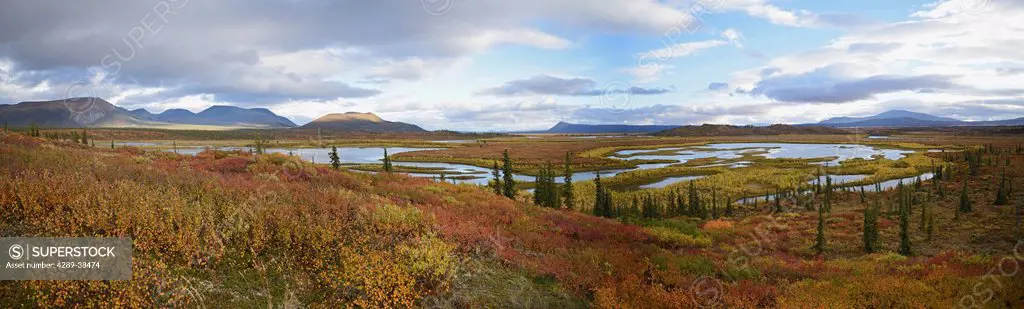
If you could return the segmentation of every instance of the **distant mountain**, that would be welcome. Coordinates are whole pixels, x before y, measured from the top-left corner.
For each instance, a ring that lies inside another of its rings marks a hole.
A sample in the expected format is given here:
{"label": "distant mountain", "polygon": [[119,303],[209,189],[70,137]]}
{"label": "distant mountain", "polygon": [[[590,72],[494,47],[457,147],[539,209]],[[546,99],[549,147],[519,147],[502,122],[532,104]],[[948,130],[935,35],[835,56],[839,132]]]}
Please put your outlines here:
{"label": "distant mountain", "polygon": [[945,117],[939,117],[927,114],[907,111],[903,110],[892,110],[877,115],[865,117],[837,117],[828,119],[815,124],[805,124],[805,126],[815,125],[842,128],[869,127],[938,127],[961,126],[991,126],[1024,125],[1024,118],[995,121],[979,121],[971,122]]}
{"label": "distant mountain", "polygon": [[45,127],[73,127],[96,126],[129,126],[141,123],[137,118],[131,116],[127,111],[99,98],[73,98],[65,100],[24,102],[12,105],[6,105],[0,106],[0,122],[4,122],[11,126],[19,127],[29,126],[34,124]]}
{"label": "distant mountain", "polygon": [[279,116],[264,108],[247,109],[229,106],[213,106],[197,114],[183,109],[171,109],[159,114],[154,114],[144,109],[128,110],[116,106],[100,98],[74,98],[65,100],[26,102],[10,105],[0,105],[0,122],[5,122],[12,126],[29,126],[33,124],[46,127],[165,127],[184,124],[193,125],[227,126],[265,128],[295,127],[296,125],[286,118]]}
{"label": "distant mountain", "polygon": [[780,135],[803,134],[841,134],[848,133],[847,131],[830,127],[818,126],[795,126],[791,125],[777,124],[766,126],[743,126],[704,124],[697,126],[684,126],[655,133],[652,135],[661,136],[734,136],[757,135]]}
{"label": "distant mountain", "polygon": [[897,120],[902,119],[911,119],[930,122],[960,122],[960,120],[943,117],[939,117],[927,114],[907,111],[905,110],[891,110],[873,116],[865,117],[839,117],[831,118],[820,122],[817,124],[845,124],[869,121],[888,120],[893,119]]}
{"label": "distant mountain", "polygon": [[307,129],[319,129],[340,131],[382,133],[394,133],[425,132],[427,131],[415,125],[399,122],[386,121],[372,113],[368,113],[346,112],[346,113],[337,113],[325,115],[306,124],[300,127]]}
{"label": "distant mountain", "polygon": [[264,108],[256,108],[248,109],[230,106],[213,106],[197,114],[198,124],[233,126],[260,127],[296,127],[296,124],[284,117],[277,115],[269,110]]}
{"label": "distant mountain", "polygon": [[679,127],[675,125],[617,125],[613,124],[603,125],[576,124],[564,122],[559,122],[546,131],[532,132],[530,133],[550,133],[573,134],[617,133],[652,133]]}

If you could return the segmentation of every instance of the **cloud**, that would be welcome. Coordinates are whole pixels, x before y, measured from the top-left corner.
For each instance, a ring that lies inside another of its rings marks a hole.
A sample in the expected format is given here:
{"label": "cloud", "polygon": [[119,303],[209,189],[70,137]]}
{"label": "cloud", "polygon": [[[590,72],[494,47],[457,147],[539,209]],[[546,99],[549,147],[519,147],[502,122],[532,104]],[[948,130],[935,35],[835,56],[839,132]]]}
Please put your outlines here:
{"label": "cloud", "polygon": [[955,84],[950,77],[937,75],[915,76],[880,75],[857,78],[850,78],[842,76],[836,66],[822,68],[803,74],[774,76],[760,81],[750,93],[754,95],[760,95],[783,102],[824,103],[840,103],[857,101],[872,98],[876,95],[880,94],[904,91],[932,91],[956,88]]}
{"label": "cloud", "polygon": [[720,91],[728,89],[729,86],[728,83],[717,82],[713,82],[708,85],[707,89],[710,91]]}
{"label": "cloud", "polygon": [[878,53],[884,53],[892,51],[903,45],[899,43],[851,43],[847,48],[848,51],[854,53],[867,53],[871,54]]}
{"label": "cloud", "polygon": [[732,106],[715,103],[704,103],[686,106],[658,104],[625,109],[615,109],[589,106],[573,110],[570,116],[573,122],[588,124],[629,124],[686,125],[708,123],[721,123],[724,118],[731,117],[758,116],[763,114],[772,109],[773,105],[763,104],[737,105]]}
{"label": "cloud", "polygon": [[727,41],[721,40],[709,40],[707,41],[688,42],[675,44],[671,46],[653,50],[638,54],[638,58],[644,59],[646,58],[664,60],[675,58],[688,56],[702,50],[713,48],[729,44]]}
{"label": "cloud", "polygon": [[[45,0],[5,4],[0,13],[0,59],[9,59],[0,97],[21,98],[30,96],[59,95],[64,72],[74,72],[76,80],[90,80],[97,69],[103,71],[102,87],[127,91],[107,94],[112,97],[131,93],[130,88],[156,88],[168,90],[131,100],[167,100],[182,96],[207,94],[238,104],[267,104],[289,100],[334,100],[340,98],[369,98],[389,91],[391,81],[417,81],[446,69],[452,63],[499,46],[514,45],[543,49],[563,49],[573,46],[573,41],[535,26],[540,22],[564,29],[604,29],[618,33],[659,34],[690,14],[686,11],[657,1],[608,0],[598,3],[583,0],[506,2],[500,1],[459,2],[442,16],[433,15],[418,2],[392,0],[370,1],[306,1],[302,3],[256,0],[185,1],[181,0],[78,2]],[[14,75],[20,76],[18,90],[11,89]],[[24,87],[30,81],[47,87]]]}
{"label": "cloud", "polygon": [[1024,74],[1024,67],[1004,67],[1000,68],[996,69],[997,74],[1002,75],[1013,75]]}
{"label": "cloud", "polygon": [[600,96],[606,94],[614,94],[629,93],[633,95],[656,95],[670,92],[673,90],[666,88],[618,87],[618,85],[611,85],[597,89],[597,82],[589,78],[575,77],[559,77],[548,75],[537,75],[528,78],[509,81],[499,86],[482,90],[478,94],[502,97],[540,95],[569,96]]}

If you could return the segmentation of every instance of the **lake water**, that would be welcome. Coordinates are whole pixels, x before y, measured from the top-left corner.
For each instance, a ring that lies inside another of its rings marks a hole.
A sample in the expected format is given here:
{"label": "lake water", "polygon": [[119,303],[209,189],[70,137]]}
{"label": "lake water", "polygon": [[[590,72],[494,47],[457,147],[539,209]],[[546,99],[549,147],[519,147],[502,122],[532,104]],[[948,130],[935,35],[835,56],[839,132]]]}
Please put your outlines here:
{"label": "lake water", "polygon": [[[772,159],[780,158],[785,159],[802,159],[836,157],[832,160],[822,161],[822,164],[836,165],[843,161],[856,158],[871,160],[877,155],[892,160],[897,160],[914,151],[877,148],[872,146],[852,144],[807,144],[785,143],[718,143],[703,146],[687,147],[670,147],[658,149],[636,150],[624,150],[616,152],[612,155],[631,159],[658,160],[674,160],[678,163],[684,163],[691,160],[705,158],[734,159],[739,158],[745,154],[758,153],[754,155]],[[654,151],[672,151],[672,154],[642,154]]]}
{"label": "lake water", "polygon": [[[338,152],[342,163],[371,164],[376,163],[380,163],[383,158],[383,148],[377,147],[338,147]],[[300,157],[304,160],[319,163],[330,163],[329,153],[333,150],[330,148],[268,148],[264,151],[271,153],[291,154]],[[425,150],[436,150],[442,148],[420,148],[390,147],[386,149],[390,155],[406,152]],[[178,147],[177,153],[185,155],[194,155],[206,149],[206,147],[194,147],[186,148]],[[254,151],[249,147],[222,147],[217,149],[221,150],[232,151],[236,150],[245,151]],[[167,151],[173,151],[173,149],[167,149]]]}
{"label": "lake water", "polygon": [[[919,177],[921,181],[931,180],[934,176],[934,174],[929,172],[917,176],[898,179],[894,179],[875,184],[870,184],[866,185],[843,187],[853,191],[858,192],[863,189],[866,192],[877,192],[879,188],[883,191],[885,191],[896,188],[901,182],[905,185],[912,185]],[[756,197],[749,197],[740,199],[735,202],[739,204],[752,204],[756,201],[758,202],[773,201],[775,196],[758,196]],[[832,175],[834,181],[836,176],[844,176],[842,175]],[[863,175],[845,175],[848,176],[865,176]],[[809,190],[805,190],[804,193],[810,192]]]}
{"label": "lake water", "polygon": [[682,176],[680,177],[669,177],[657,182],[649,184],[641,185],[640,187],[641,189],[656,188],[662,188],[675,183],[689,181],[699,179],[706,176]]}
{"label": "lake water", "polygon": [[[656,163],[638,164],[637,169],[654,169],[702,158],[715,158],[725,160],[737,159],[748,153],[769,158],[792,158],[797,159],[834,157],[838,159],[823,162],[833,166],[844,160],[855,158],[871,160],[876,156],[897,160],[914,151],[876,148],[872,146],[848,144],[749,143],[717,143],[702,146],[686,147],[669,147],[658,149],[646,149],[622,150],[612,154],[609,158],[625,157],[626,160],[672,160],[667,163]],[[453,180],[454,182],[484,185],[490,180],[490,169],[471,165],[433,162],[396,162],[395,166],[435,168],[449,175],[473,175],[479,178]],[[383,158],[383,149],[379,147],[342,147],[337,149],[343,163],[368,164],[380,163]],[[328,163],[330,148],[267,148],[268,153],[292,154],[308,161],[319,163]],[[687,177],[669,177],[650,184],[644,184],[640,188],[660,188],[677,182],[693,180]],[[742,161],[738,162],[714,162],[700,167],[726,166],[730,168],[740,168],[750,166],[751,162]],[[597,171],[574,172],[573,181],[588,181],[596,178]],[[442,148],[424,148],[390,147],[387,153],[392,154],[424,150],[434,150]],[[859,175],[832,176],[836,184],[860,180],[867,176]],[[179,154],[194,155],[204,150],[204,147],[180,147],[176,150]],[[601,177],[609,177],[634,169],[601,170]],[[514,180],[522,182],[532,182],[535,177],[515,173]],[[225,147],[219,149],[251,151],[248,147]],[[418,177],[436,177],[437,175],[426,173],[412,173]],[[471,142],[472,140],[435,141],[452,143]],[[647,154],[656,151],[670,153],[653,155]],[[563,177],[556,177],[556,182],[563,183]]]}

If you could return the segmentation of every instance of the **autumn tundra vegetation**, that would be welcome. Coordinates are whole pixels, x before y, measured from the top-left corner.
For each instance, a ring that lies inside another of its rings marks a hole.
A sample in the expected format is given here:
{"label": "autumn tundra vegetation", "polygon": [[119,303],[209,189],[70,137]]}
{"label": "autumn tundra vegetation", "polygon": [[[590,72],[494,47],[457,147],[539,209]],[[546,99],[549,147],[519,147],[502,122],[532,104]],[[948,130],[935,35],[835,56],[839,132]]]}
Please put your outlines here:
{"label": "autumn tundra vegetation", "polygon": [[[1024,305],[1024,232],[1022,228],[1024,157],[1021,137],[930,139],[885,144],[914,151],[898,159],[852,159],[833,166],[810,159],[765,158],[753,150],[724,163],[751,162],[743,167],[712,166],[696,161],[573,181],[573,173],[632,165],[608,157],[622,149],[650,150],[706,144],[710,138],[618,138],[600,142],[554,138],[535,141],[508,136],[437,150],[386,155],[375,173],[350,170],[334,147],[327,162],[312,163],[290,155],[261,151],[275,140],[257,137],[246,143],[257,151],[207,149],[193,156],[155,149],[91,146],[85,139],[104,141],[110,133],[41,132],[35,129],[0,134],[0,230],[5,236],[130,237],[134,240],[132,281],[0,281],[0,306],[58,308],[174,307],[371,308],[437,307],[442,308],[763,308],[1018,308]],[[490,170],[488,185],[454,184],[439,178],[412,177],[401,171],[401,163],[432,159],[478,166]],[[836,136],[774,136],[775,141],[830,143],[844,140]],[[636,184],[672,176],[700,176],[659,188],[641,189]],[[764,141],[763,137],[718,137],[715,141]],[[834,183],[833,176],[868,175],[862,180]],[[534,176],[531,183],[515,180],[513,172]],[[882,182],[904,178],[904,182],[883,187]]]}

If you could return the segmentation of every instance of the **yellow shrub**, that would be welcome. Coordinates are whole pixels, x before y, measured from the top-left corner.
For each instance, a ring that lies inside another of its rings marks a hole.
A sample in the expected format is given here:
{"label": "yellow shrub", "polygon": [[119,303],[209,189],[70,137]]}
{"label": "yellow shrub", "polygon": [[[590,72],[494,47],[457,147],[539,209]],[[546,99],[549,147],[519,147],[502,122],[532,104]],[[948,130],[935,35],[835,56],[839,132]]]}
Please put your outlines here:
{"label": "yellow shrub", "polygon": [[711,243],[711,240],[701,236],[692,236],[680,233],[673,229],[669,228],[656,226],[657,227],[648,227],[644,229],[647,233],[657,240],[661,242],[680,247],[710,247]]}

